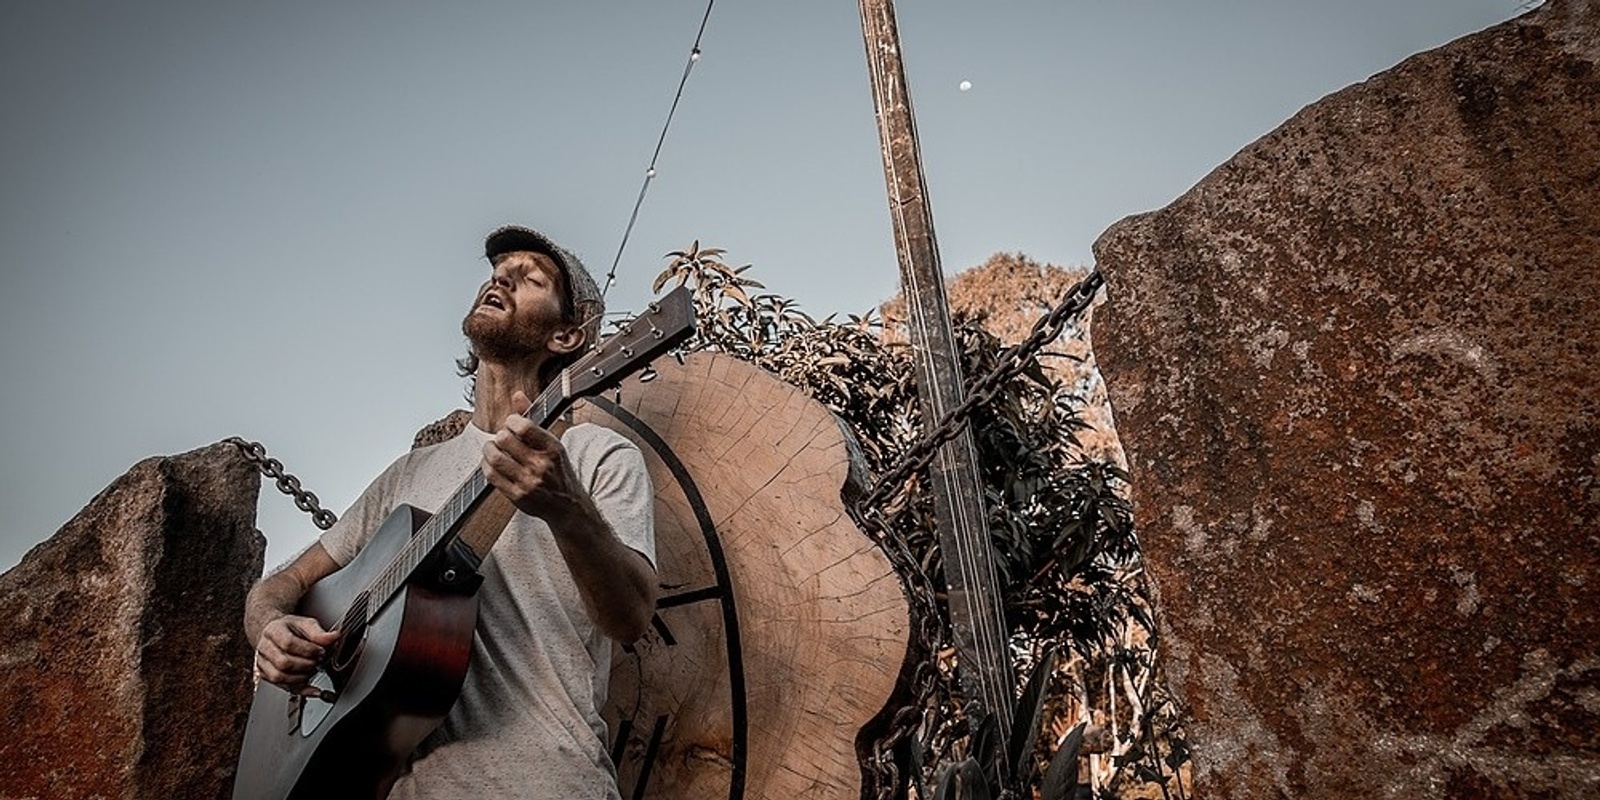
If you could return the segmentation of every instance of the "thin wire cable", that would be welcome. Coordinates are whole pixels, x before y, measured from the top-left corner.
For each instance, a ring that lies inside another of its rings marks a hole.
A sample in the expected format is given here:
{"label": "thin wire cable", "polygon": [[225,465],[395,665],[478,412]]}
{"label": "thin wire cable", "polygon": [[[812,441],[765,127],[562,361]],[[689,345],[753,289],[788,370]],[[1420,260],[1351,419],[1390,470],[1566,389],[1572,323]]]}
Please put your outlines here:
{"label": "thin wire cable", "polygon": [[616,254],[602,287],[602,298],[614,284],[617,270],[649,188],[656,174],[656,166],[691,72],[702,55],[701,43],[715,0],[709,0],[668,114],[664,123]]}

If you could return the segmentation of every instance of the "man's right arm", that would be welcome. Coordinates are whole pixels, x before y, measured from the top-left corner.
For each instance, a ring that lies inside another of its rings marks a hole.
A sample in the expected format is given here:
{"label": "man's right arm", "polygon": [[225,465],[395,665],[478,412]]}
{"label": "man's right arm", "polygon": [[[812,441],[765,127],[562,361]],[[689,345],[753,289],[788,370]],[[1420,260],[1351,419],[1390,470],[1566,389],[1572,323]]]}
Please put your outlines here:
{"label": "man's right arm", "polygon": [[293,614],[300,600],[316,582],[337,570],[339,566],[319,542],[312,545],[288,565],[258,582],[247,595],[244,624],[246,635],[255,645],[255,668],[262,679],[280,686],[292,692],[311,691],[307,682],[324,656],[324,648],[335,643],[338,633],[325,631],[315,619]]}

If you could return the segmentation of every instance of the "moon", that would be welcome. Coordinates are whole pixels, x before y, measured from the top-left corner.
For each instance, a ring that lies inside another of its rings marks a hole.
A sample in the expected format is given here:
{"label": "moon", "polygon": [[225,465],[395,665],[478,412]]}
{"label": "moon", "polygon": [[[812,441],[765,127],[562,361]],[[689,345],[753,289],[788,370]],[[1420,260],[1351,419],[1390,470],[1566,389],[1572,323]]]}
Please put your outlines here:
{"label": "moon", "polygon": [[962,80],[958,85],[958,89],[963,92],[969,91],[972,87],[972,84],[970,80]]}

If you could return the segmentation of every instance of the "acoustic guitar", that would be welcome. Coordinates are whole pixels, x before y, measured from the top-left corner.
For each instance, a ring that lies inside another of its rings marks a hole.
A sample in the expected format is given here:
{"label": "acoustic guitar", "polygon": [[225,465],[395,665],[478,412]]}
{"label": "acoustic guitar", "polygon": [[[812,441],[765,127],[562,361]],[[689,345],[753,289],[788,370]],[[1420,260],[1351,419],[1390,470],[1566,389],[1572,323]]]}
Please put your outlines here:
{"label": "acoustic guitar", "polygon": [[[481,470],[476,470],[435,514],[402,504],[387,517],[366,547],[346,566],[315,584],[296,609],[341,635],[311,682],[323,691],[320,697],[299,698],[270,683],[259,683],[254,696],[234,784],[233,800],[313,800],[317,798],[385,798],[412,751],[440,724],[458,696],[467,672],[477,616],[478,567],[511,515],[511,504],[491,488]],[[694,312],[688,289],[679,288],[651,305],[644,314],[558,375],[533,402],[526,416],[548,427],[578,399],[599,393],[685,340],[694,331]]]}

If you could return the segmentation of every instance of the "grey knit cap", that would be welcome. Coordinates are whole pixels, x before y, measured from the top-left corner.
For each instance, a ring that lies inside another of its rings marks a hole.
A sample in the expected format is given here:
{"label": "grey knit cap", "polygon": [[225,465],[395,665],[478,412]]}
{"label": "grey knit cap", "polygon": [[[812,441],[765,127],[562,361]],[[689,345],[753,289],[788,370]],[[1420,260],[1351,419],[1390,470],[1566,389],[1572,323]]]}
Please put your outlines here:
{"label": "grey knit cap", "polygon": [[522,251],[541,253],[550,257],[562,271],[567,297],[576,318],[581,322],[586,335],[585,346],[592,346],[599,341],[599,332],[604,314],[604,300],[599,287],[578,257],[542,233],[523,226],[505,225],[491,232],[485,240],[485,257],[491,260],[504,253]]}

